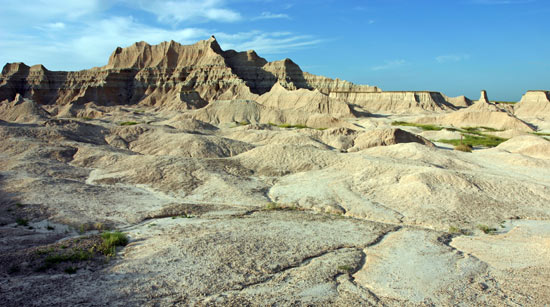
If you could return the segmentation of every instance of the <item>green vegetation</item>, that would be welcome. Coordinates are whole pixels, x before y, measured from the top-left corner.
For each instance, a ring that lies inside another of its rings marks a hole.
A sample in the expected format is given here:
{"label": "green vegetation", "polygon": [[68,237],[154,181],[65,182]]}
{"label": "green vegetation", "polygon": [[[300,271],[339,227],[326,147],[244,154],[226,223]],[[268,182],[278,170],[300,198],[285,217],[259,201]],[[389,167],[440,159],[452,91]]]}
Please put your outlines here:
{"label": "green vegetation", "polygon": [[[299,124],[289,124],[285,123],[281,124],[275,124],[270,122],[269,125],[274,126],[281,128],[291,128],[302,129],[306,128],[311,129],[316,129],[314,128],[312,128],[305,125]],[[317,128],[319,130],[324,130],[327,128]]]}
{"label": "green vegetation", "polygon": [[65,268],[64,272],[68,274],[75,274],[77,272],[78,268],[70,266],[70,267]]}
{"label": "green vegetation", "polygon": [[243,126],[250,125],[250,122],[249,122],[245,120],[246,121],[243,121],[237,122],[237,126]]}
{"label": "green vegetation", "polygon": [[342,265],[338,267],[338,270],[344,271],[348,273],[350,273],[354,270],[353,269],[350,265]]}
{"label": "green vegetation", "polygon": [[454,150],[465,152],[472,152],[472,146],[465,144],[454,145]]}
{"label": "green vegetation", "polygon": [[92,120],[94,118],[88,117],[84,116],[86,117],[82,117],[83,120],[88,121]]}
{"label": "green vegetation", "polygon": [[101,246],[99,250],[106,256],[114,256],[116,252],[116,246],[124,246],[128,244],[128,237],[124,233],[116,231],[118,232],[107,232],[100,234],[103,241]]}
{"label": "green vegetation", "polygon": [[21,218],[17,218],[16,221],[17,225],[24,226],[28,226],[28,220]]}
{"label": "green vegetation", "polygon": [[140,124],[138,122],[132,121],[126,121],[124,122],[120,122],[119,125],[122,126],[128,126]]}
{"label": "green vegetation", "polygon": [[461,235],[470,235],[473,234],[469,231],[465,229],[460,228],[455,226],[450,226],[448,232],[452,234]]}
{"label": "green vegetation", "polygon": [[283,210],[291,211],[298,210],[299,210],[299,208],[295,206],[279,204],[280,203],[271,202],[269,203],[267,203],[264,209],[268,211]]}
{"label": "green vegetation", "polygon": [[395,121],[391,123],[391,125],[396,126],[409,126],[421,128],[422,130],[433,131],[439,131],[445,128],[442,128],[444,127],[428,124],[420,124],[412,123],[401,121]]}
{"label": "green vegetation", "polygon": [[532,132],[530,133],[536,135],[541,136],[550,136],[550,133],[535,132]]}
{"label": "green vegetation", "polygon": [[476,135],[465,134],[463,139],[455,139],[447,140],[449,139],[436,140],[439,142],[450,144],[456,146],[463,144],[464,145],[468,145],[472,147],[477,146],[494,147],[507,140],[508,139],[488,135],[482,134]]}
{"label": "green vegetation", "polygon": [[496,228],[490,227],[486,225],[481,224],[477,226],[477,228],[486,234],[494,234],[497,230]]}

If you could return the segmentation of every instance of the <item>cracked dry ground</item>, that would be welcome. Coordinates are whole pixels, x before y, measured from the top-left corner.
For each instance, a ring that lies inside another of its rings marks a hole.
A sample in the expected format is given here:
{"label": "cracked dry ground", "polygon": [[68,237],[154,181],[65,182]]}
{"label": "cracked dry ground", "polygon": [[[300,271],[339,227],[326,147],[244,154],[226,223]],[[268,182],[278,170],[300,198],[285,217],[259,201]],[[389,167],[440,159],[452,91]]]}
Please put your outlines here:
{"label": "cracked dry ground", "polygon": [[[549,257],[547,251],[550,243],[548,162],[491,151],[469,154],[412,144],[400,144],[347,154],[320,141],[315,132],[304,130],[241,127],[218,129],[192,121],[179,123],[177,128],[155,115],[137,115],[129,110],[127,115],[146,117],[148,123],[124,128],[106,120],[81,121],[67,118],[31,124],[0,123],[2,140],[0,185],[2,220],[0,297],[6,306],[37,305],[205,305],[238,306],[274,305],[343,306],[386,305],[541,305],[549,303]],[[71,263],[77,273],[67,274],[62,266],[36,272],[32,266],[37,249],[58,248],[93,236],[98,228],[119,229],[129,235],[130,243],[110,259],[95,259]],[[492,236],[475,229],[481,222],[498,228]],[[473,234],[449,233],[449,225]],[[501,163],[510,163],[510,172],[504,172]],[[28,226],[17,225],[22,220],[28,221]]]}

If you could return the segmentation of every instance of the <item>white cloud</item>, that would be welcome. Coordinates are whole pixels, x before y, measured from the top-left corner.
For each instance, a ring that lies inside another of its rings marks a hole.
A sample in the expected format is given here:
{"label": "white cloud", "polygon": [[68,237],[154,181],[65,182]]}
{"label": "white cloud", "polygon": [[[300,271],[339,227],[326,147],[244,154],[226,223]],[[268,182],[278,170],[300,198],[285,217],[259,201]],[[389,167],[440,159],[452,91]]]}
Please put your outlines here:
{"label": "white cloud", "polygon": [[[225,7],[225,0],[205,0],[201,1],[189,0],[178,1],[162,0],[141,0],[137,2],[140,8],[157,16],[158,20],[165,23],[177,25],[182,22],[187,22],[191,21],[196,22],[216,21],[225,22],[234,22],[242,19],[242,15],[238,12]],[[132,0],[128,3],[134,3]]]}
{"label": "white cloud", "polygon": [[261,15],[254,18],[253,19],[253,20],[272,19],[290,19],[290,17],[286,14],[274,14],[270,12],[262,12]]}
{"label": "white cloud", "polygon": [[438,63],[457,62],[465,60],[467,60],[471,57],[470,56],[466,54],[460,55],[455,54],[451,55],[444,55],[438,56],[435,58]]}
{"label": "white cloud", "polygon": [[234,34],[216,33],[216,37],[219,41],[222,48],[227,49],[244,50],[248,50],[252,49],[258,52],[258,55],[287,53],[293,49],[299,49],[319,44],[323,41],[307,35],[298,35],[288,32],[271,32],[252,31],[248,32],[243,32]]}
{"label": "white cloud", "polygon": [[406,61],[401,59],[396,60],[386,61],[385,62],[385,63],[381,65],[372,67],[371,69],[375,71],[392,69],[400,67],[406,64]]}

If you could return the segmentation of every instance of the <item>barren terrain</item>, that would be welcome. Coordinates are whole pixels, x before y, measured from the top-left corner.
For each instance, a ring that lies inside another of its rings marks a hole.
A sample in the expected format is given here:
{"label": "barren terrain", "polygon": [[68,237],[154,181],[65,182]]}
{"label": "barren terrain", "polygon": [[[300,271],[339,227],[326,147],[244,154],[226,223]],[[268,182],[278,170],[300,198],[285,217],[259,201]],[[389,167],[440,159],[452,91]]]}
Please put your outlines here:
{"label": "barren terrain", "polygon": [[[549,92],[527,92],[521,102],[508,106],[483,99],[451,98],[435,92],[388,92],[304,73],[290,60],[268,63],[253,52],[222,51],[213,38],[187,47],[173,42],[150,47],[143,42],[114,52],[107,67],[65,74],[27,66],[25,85],[18,83],[25,64],[7,64],[0,82],[0,168],[0,297],[6,306],[37,305],[219,305],[228,306],[287,305],[387,306],[450,305],[550,305],[550,112]],[[129,242],[112,253],[100,253],[101,233],[115,229],[127,235]],[[467,151],[453,150],[458,141],[472,146]],[[136,83],[121,89],[128,72]],[[132,90],[133,97],[119,96]]]}

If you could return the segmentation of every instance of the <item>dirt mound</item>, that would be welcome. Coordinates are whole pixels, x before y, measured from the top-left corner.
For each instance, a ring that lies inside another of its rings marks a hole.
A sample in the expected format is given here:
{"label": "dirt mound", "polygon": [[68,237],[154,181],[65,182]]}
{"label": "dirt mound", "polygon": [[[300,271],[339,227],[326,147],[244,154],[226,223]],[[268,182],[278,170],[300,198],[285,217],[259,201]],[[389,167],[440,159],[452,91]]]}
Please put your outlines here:
{"label": "dirt mound", "polygon": [[528,156],[544,159],[550,159],[550,141],[540,137],[532,135],[523,135],[514,137],[507,141],[502,143],[495,148],[513,153],[519,153]]}
{"label": "dirt mound", "polygon": [[514,114],[519,117],[531,118],[535,118],[550,119],[550,91],[529,91],[523,95],[521,101],[514,106]]}
{"label": "dirt mound", "polygon": [[42,108],[32,100],[24,98],[20,95],[18,93],[13,101],[9,101],[5,100],[0,103],[0,119],[10,122],[29,123],[38,121],[45,120],[49,117],[49,113]]}
{"label": "dirt mound", "polygon": [[390,128],[388,129],[377,129],[362,133],[357,136],[354,141],[354,146],[347,151],[350,152],[354,152],[373,147],[380,146],[386,146],[401,143],[407,143],[414,142],[431,147],[435,147],[433,143],[423,137],[414,134],[397,128]]}
{"label": "dirt mound", "polygon": [[528,132],[535,131],[531,126],[508,112],[503,111],[497,106],[495,104],[482,102],[476,102],[475,104],[467,108],[448,114],[437,116],[429,116],[421,118],[415,121],[416,123],[429,124],[458,127],[487,127],[500,130],[516,130]]}
{"label": "dirt mound", "polygon": [[300,89],[291,91],[286,89],[278,83],[276,83],[269,92],[262,95],[257,99],[257,102],[272,109],[283,110],[290,110],[302,112],[328,114],[336,117],[340,117],[344,116],[349,117],[354,117],[348,105],[343,101],[331,98],[317,90]]}

